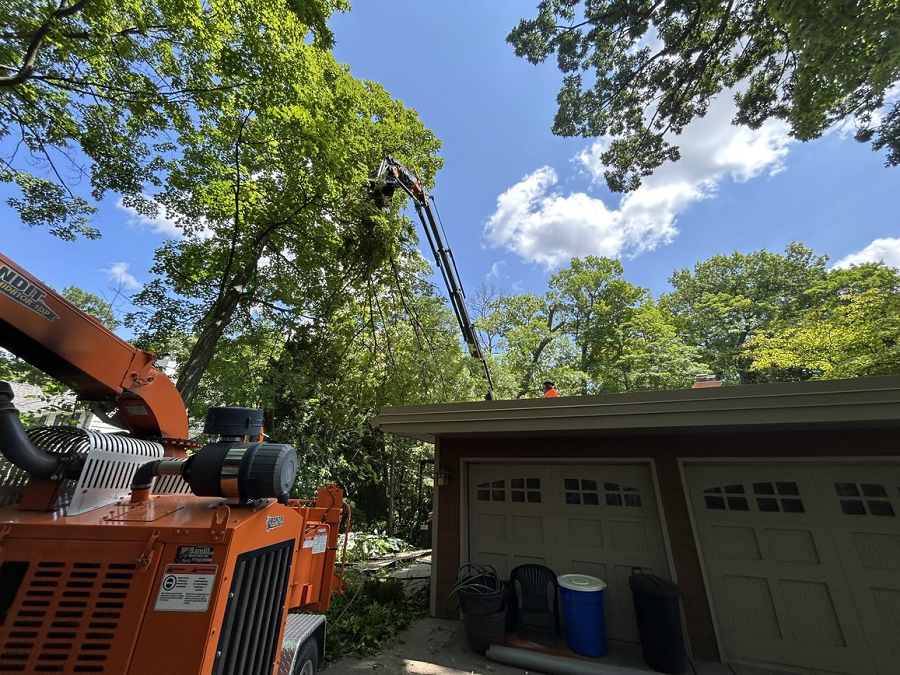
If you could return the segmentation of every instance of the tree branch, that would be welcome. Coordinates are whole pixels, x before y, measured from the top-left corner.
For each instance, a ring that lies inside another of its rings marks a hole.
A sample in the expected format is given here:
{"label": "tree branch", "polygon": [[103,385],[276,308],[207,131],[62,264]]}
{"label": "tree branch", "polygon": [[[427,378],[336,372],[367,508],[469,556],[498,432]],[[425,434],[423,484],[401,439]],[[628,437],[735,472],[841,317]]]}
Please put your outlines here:
{"label": "tree branch", "polygon": [[79,11],[87,4],[90,0],[80,0],[70,7],[65,7],[65,0],[62,1],[56,11],[47,18],[34,35],[29,45],[23,60],[23,64],[15,75],[6,77],[0,77],[0,87],[11,87],[21,84],[33,76],[34,65],[39,51],[54,22],[58,19],[67,17]]}

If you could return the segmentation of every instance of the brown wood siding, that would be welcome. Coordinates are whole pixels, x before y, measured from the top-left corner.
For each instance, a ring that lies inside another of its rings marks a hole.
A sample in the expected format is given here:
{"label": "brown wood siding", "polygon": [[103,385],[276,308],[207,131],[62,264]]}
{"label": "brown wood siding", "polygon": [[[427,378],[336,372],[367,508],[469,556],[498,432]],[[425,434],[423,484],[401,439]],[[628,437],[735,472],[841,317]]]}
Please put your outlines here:
{"label": "brown wood siding", "polygon": [[546,437],[439,438],[441,463],[450,473],[450,485],[438,488],[439,505],[437,547],[433,560],[436,566],[437,614],[446,617],[455,606],[455,600],[446,600],[460,564],[460,486],[462,479],[462,458],[492,458],[526,460],[567,459],[614,459],[651,458],[655,461],[662,505],[693,656],[702,659],[719,659],[713,624],[678,463],[679,458],[739,458],[755,460],[768,457],[804,459],[822,457],[899,456],[900,452],[896,429],[783,430],[697,433],[605,435]]}

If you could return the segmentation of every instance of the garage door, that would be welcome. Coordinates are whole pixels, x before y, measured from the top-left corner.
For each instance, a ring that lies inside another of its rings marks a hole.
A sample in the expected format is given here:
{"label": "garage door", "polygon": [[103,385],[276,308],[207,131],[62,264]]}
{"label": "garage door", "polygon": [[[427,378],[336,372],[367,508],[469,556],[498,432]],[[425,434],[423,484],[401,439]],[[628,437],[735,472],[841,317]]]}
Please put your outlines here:
{"label": "garage door", "polygon": [[900,464],[778,464],[742,465],[686,465],[686,474],[704,562],[725,653],[729,658],[825,670],[831,672],[897,674],[900,662]]}
{"label": "garage door", "polygon": [[473,562],[493,565],[502,578],[508,578],[511,568],[524,563],[538,563],[548,566],[558,574],[579,573],[595,576],[607,582],[606,613],[608,637],[635,642],[638,638],[628,580],[632,567],[640,567],[664,576],[668,575],[654,489],[649,465],[622,465],[469,464],[469,557]]}

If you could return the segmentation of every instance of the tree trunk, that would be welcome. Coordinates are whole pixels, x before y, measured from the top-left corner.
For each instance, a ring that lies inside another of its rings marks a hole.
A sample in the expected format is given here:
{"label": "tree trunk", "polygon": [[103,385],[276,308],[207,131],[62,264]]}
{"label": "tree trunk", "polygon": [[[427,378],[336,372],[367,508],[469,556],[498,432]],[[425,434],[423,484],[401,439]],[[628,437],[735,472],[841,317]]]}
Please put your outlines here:
{"label": "tree trunk", "polygon": [[229,325],[246,287],[256,271],[260,257],[269,238],[266,234],[259,243],[256,250],[249,263],[232,278],[227,285],[225,292],[218,297],[204,318],[203,327],[189,357],[180,370],[176,386],[184,401],[186,407],[190,408],[202,377],[214,354],[217,343]]}

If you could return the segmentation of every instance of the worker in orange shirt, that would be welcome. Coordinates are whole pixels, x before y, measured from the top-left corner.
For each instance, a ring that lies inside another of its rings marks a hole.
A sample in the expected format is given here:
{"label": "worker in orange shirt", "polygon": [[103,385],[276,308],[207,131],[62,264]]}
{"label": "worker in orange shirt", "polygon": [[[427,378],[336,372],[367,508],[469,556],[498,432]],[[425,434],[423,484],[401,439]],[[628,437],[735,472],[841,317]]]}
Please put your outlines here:
{"label": "worker in orange shirt", "polygon": [[557,391],[555,383],[551,380],[548,379],[543,382],[544,392],[543,397],[546,398],[559,397],[559,392]]}

